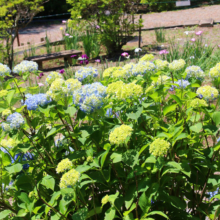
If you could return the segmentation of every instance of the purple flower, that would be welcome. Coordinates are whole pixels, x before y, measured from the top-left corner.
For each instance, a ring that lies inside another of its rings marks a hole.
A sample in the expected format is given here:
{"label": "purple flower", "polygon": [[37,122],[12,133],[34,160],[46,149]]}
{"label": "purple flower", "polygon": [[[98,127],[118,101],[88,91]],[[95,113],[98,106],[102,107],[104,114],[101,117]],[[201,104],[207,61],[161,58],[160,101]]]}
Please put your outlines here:
{"label": "purple flower", "polygon": [[101,62],[100,59],[96,59],[95,61],[96,63],[100,63]]}
{"label": "purple flower", "polygon": [[194,38],[192,38],[191,41],[194,42],[197,40]]}
{"label": "purple flower", "polygon": [[203,31],[200,31],[196,32],[196,35],[200,35],[204,32]]}
{"label": "purple flower", "polygon": [[64,24],[68,22],[64,20],[62,20],[62,24],[63,22]]}
{"label": "purple flower", "polygon": [[40,73],[38,77],[37,78],[37,79],[41,79],[44,75],[43,71],[42,73]]}
{"label": "purple flower", "polygon": [[88,59],[90,58],[85,54],[84,54],[80,57]]}
{"label": "purple flower", "polygon": [[166,50],[162,50],[158,53],[161,55],[164,54],[168,54],[170,52]]}
{"label": "purple flower", "polygon": [[126,57],[130,55],[126,52],[124,52],[120,55],[124,57]]}
{"label": "purple flower", "polygon": [[63,69],[62,69],[58,72],[62,74],[66,71]]}
{"label": "purple flower", "polygon": [[67,33],[65,33],[65,36],[69,36],[69,34]]}
{"label": "purple flower", "polygon": [[80,63],[81,65],[86,64],[86,65],[90,62],[87,60],[81,60]]}
{"label": "purple flower", "polygon": [[73,58],[77,57],[77,55],[72,55],[71,58]]}
{"label": "purple flower", "polygon": [[98,25],[96,25],[96,29],[100,29],[100,26]]}

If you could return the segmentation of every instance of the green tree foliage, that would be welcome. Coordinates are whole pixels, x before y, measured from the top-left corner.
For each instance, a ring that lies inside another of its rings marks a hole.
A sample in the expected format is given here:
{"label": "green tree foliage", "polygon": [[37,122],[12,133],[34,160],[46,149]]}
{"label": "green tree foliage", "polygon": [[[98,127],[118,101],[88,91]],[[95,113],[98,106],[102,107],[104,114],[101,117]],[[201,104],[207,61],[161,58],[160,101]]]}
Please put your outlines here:
{"label": "green tree foliage", "polygon": [[81,28],[78,24],[82,19],[87,21],[85,25],[87,25],[99,33],[101,43],[106,46],[109,54],[120,49],[124,45],[126,41],[126,37],[132,34],[139,24],[134,22],[133,21],[133,16],[137,9],[137,4],[140,3],[140,0],[112,0],[108,1],[104,0],[66,0],[72,7],[71,9],[72,25],[76,27],[77,25]]}
{"label": "green tree foliage", "polygon": [[6,56],[9,67],[12,68],[13,62],[13,43],[18,34],[19,29],[22,28],[26,27],[32,20],[35,15],[41,11],[44,10],[43,4],[50,0],[0,0],[0,6],[1,10],[0,15],[0,24],[1,34],[6,40],[6,48],[5,56]]}

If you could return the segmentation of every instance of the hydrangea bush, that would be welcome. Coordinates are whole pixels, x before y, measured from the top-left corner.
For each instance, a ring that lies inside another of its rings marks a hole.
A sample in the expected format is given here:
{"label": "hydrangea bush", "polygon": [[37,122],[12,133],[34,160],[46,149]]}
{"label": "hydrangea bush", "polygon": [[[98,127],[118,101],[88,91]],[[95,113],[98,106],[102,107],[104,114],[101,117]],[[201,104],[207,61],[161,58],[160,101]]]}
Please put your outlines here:
{"label": "hydrangea bush", "polygon": [[[129,63],[121,67],[110,67],[102,72],[103,78],[99,77],[94,69],[85,66],[70,79],[65,79],[63,75],[53,71],[46,79],[47,89],[45,93],[36,92],[29,95],[29,91],[36,91],[35,87],[21,88],[23,80],[11,78],[3,83],[0,93],[1,132],[0,143],[0,178],[0,219],[49,219],[53,220],[64,219],[84,220],[85,219],[103,220],[123,219],[121,220],[182,219],[203,220],[207,219],[216,220],[220,214],[219,172],[220,168],[219,154],[220,146],[219,137],[220,114],[219,107],[219,90],[213,85],[205,85],[206,79],[210,77],[218,78],[218,72],[204,72],[198,67],[186,65],[184,60],[176,60],[171,63],[161,60],[153,60],[153,55],[147,55],[137,63]],[[5,67],[4,73],[9,72]],[[88,75],[90,80],[85,80]]]}

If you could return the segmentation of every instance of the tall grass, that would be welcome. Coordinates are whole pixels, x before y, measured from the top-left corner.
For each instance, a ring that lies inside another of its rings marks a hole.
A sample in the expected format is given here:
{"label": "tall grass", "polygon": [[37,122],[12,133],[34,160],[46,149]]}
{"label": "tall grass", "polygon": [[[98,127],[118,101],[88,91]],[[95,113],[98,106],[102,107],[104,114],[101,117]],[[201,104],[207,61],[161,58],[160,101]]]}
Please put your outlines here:
{"label": "tall grass", "polygon": [[155,29],[155,33],[157,42],[162,43],[166,41],[165,36],[165,32],[163,28],[159,28],[161,29]]}
{"label": "tall grass", "polygon": [[65,36],[64,32],[63,34],[64,42],[65,50],[69,50],[73,49],[77,50],[79,47],[79,33],[75,30],[71,29],[73,28],[68,28],[68,32],[69,36]]}
{"label": "tall grass", "polygon": [[200,66],[203,70],[207,70],[214,66],[220,59],[220,53],[218,50],[214,52],[214,47],[206,44],[203,40],[202,37],[198,38],[197,38],[195,42],[188,40],[181,46],[181,45],[176,43],[175,38],[169,39],[169,45],[170,45],[167,50],[170,52],[163,57],[166,59],[170,62],[177,59],[183,59],[186,61],[187,65],[195,65]]}
{"label": "tall grass", "polygon": [[46,35],[46,39],[45,37],[46,44],[46,48],[47,54],[53,53],[52,52],[52,48],[50,40],[48,36],[47,37],[47,32]]}
{"label": "tall grass", "polygon": [[100,51],[100,45],[98,41],[98,36],[97,34],[92,32],[88,30],[86,30],[86,32],[82,37],[83,45],[85,52],[90,59],[91,55],[93,57],[97,57],[99,55]]}

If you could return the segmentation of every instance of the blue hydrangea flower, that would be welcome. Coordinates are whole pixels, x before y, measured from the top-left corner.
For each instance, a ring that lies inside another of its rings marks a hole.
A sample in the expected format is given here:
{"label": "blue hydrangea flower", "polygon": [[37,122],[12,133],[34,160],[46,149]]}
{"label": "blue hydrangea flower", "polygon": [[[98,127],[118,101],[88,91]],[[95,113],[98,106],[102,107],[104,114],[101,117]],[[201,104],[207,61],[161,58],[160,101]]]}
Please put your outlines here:
{"label": "blue hydrangea flower", "polygon": [[42,93],[37,94],[33,95],[28,95],[28,98],[26,99],[24,104],[26,105],[28,110],[36,110],[40,104],[41,107],[42,106],[44,106],[51,102],[51,98],[50,100],[47,95]]}
{"label": "blue hydrangea flower", "polygon": [[112,108],[108,108],[105,115],[107,117],[111,117],[112,115],[114,119],[116,116],[119,117],[119,111],[118,111],[114,114],[112,110]]}
{"label": "blue hydrangea flower", "polygon": [[182,89],[180,88],[184,89],[189,85],[190,85],[189,81],[188,80],[184,80],[183,79],[176,81],[173,83],[178,84],[178,86],[176,85],[172,85],[172,88],[171,86],[170,91],[173,91],[175,89],[173,88]]}
{"label": "blue hydrangea flower", "polygon": [[[8,116],[6,121],[10,127],[11,130],[20,128],[24,123],[24,119],[23,119],[22,115],[16,112]],[[4,126],[5,126],[7,125],[2,125],[3,130],[4,130]],[[5,122],[4,124],[6,124]]]}
{"label": "blue hydrangea flower", "polygon": [[9,67],[8,66],[1,63],[0,64],[0,76],[5,77],[6,75],[10,75],[11,71]]}
{"label": "blue hydrangea flower", "polygon": [[205,75],[202,69],[198,66],[190,66],[188,67],[187,67],[185,71],[186,71],[187,74],[186,79],[188,79],[192,77],[194,77],[199,80],[202,80],[205,76]]}
{"label": "blue hydrangea flower", "polygon": [[98,75],[98,70],[92,67],[84,67],[80,68],[77,72],[76,70],[75,77],[80,81],[82,81],[89,76],[97,77]]}
{"label": "blue hydrangea flower", "polygon": [[147,61],[147,62],[142,61],[140,62],[133,67],[132,72],[132,73],[134,76],[146,74],[147,72],[149,73],[153,73],[155,71],[156,67],[154,63],[152,62]]}
{"label": "blue hydrangea flower", "polygon": [[208,194],[210,197],[209,196],[210,199],[219,193],[219,188],[216,188],[218,189],[212,192],[208,192]]}
{"label": "blue hydrangea flower", "polygon": [[27,61],[25,60],[23,61],[19,64],[14,67],[13,72],[18,74],[20,73],[31,72],[38,71],[38,64],[36,62],[32,61]]}
{"label": "blue hydrangea flower", "polygon": [[101,108],[103,104],[103,100],[106,95],[106,87],[104,86],[99,82],[96,82],[92,84],[88,84],[84,85],[81,89],[75,91],[73,95],[73,103],[78,106],[79,106],[80,109],[86,113],[91,113],[96,110]]}
{"label": "blue hydrangea flower", "polygon": [[[64,146],[67,142],[68,144],[68,140],[64,138],[66,137],[64,136],[62,136],[62,137],[56,140],[55,141],[55,146],[58,148]],[[73,148],[69,146],[70,147],[68,147],[70,152],[68,152],[67,150],[65,153],[66,156],[70,154],[71,151],[72,152],[75,150]]]}
{"label": "blue hydrangea flower", "polygon": [[[14,160],[17,161],[18,159],[18,162],[27,161],[34,160],[34,158],[33,154],[32,154],[29,152],[25,153],[27,154],[20,153],[15,155]],[[29,164],[28,163],[23,165],[23,169],[25,170],[29,168]]]}

